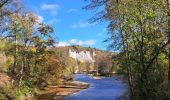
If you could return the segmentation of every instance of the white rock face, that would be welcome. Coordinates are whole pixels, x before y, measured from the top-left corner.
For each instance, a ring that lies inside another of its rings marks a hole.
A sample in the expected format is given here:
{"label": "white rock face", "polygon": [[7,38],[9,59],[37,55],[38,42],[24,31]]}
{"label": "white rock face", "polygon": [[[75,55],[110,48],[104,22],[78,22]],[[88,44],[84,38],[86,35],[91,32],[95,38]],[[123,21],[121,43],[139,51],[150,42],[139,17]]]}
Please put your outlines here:
{"label": "white rock face", "polygon": [[97,56],[96,55],[95,51],[94,53],[93,51],[93,57]]}
{"label": "white rock face", "polygon": [[94,55],[95,57],[95,53],[94,52],[92,56],[90,53],[90,51],[82,51],[78,53],[74,50],[73,49],[69,49],[69,56],[75,59],[76,59],[81,62],[88,62],[93,64],[95,61],[93,58]]}
{"label": "white rock face", "polygon": [[73,49],[69,49],[69,57],[73,58],[74,59],[75,59],[77,65],[76,66],[75,74],[76,73],[80,72],[79,71],[79,67],[77,61],[83,62],[87,62],[93,64],[94,64],[95,60],[93,59],[96,54],[95,53],[94,51],[92,55],[91,56],[90,51],[85,51],[77,52]]}

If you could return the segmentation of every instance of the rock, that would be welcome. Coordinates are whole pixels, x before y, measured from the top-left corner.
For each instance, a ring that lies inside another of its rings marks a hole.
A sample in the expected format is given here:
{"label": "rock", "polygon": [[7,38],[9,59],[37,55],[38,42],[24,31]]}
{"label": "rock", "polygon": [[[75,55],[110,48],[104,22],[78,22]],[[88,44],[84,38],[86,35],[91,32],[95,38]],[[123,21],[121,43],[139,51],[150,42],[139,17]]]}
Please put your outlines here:
{"label": "rock", "polygon": [[[77,51],[73,49],[69,49],[69,56],[82,62],[85,62],[94,63],[95,61],[92,56],[90,52],[91,51],[85,51],[75,52]],[[93,52],[93,55],[95,55],[95,52]]]}
{"label": "rock", "polygon": [[41,87],[47,87],[47,83],[43,82],[41,83]]}
{"label": "rock", "polygon": [[93,79],[102,79],[104,77],[99,77],[93,76]]}

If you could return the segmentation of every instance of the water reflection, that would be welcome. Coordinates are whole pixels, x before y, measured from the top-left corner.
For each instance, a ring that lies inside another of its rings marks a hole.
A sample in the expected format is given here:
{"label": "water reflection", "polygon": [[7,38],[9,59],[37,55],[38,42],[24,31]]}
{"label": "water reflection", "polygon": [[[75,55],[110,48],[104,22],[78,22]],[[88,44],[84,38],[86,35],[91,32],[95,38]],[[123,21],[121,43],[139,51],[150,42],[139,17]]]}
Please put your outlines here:
{"label": "water reflection", "polygon": [[88,75],[82,74],[79,74],[75,75],[75,80],[85,82],[90,83],[90,88],[87,89],[75,94],[68,96],[65,97],[64,100],[117,100],[117,98],[127,91],[127,85],[122,83],[121,81],[117,80],[113,77],[108,77],[100,79],[94,79]]}

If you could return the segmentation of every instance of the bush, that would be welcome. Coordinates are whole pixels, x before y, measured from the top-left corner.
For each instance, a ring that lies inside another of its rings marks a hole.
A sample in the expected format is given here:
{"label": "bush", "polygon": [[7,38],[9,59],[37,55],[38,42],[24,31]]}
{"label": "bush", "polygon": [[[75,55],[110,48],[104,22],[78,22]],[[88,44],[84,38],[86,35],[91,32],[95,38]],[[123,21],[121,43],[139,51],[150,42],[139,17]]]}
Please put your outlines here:
{"label": "bush", "polygon": [[0,100],[13,100],[11,99],[15,98],[15,93],[11,87],[0,87]]}
{"label": "bush", "polygon": [[19,100],[23,100],[27,98],[28,97],[32,97],[33,95],[34,92],[35,94],[36,88],[34,88],[32,84],[30,83],[32,82],[26,81],[20,81],[20,85],[16,90],[16,99]]}

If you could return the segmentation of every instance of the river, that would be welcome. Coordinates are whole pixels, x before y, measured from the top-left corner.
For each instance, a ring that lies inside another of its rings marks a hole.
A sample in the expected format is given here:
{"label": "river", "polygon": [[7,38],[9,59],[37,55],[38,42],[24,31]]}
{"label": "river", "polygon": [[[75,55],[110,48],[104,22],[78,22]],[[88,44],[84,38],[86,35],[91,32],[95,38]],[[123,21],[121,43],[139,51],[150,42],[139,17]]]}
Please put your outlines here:
{"label": "river", "polygon": [[128,90],[127,85],[125,84],[113,77],[107,77],[100,79],[95,79],[88,75],[84,74],[76,74],[75,76],[75,80],[89,83],[90,85],[91,86],[87,89],[81,91],[77,93],[64,97],[64,100],[116,100]]}

